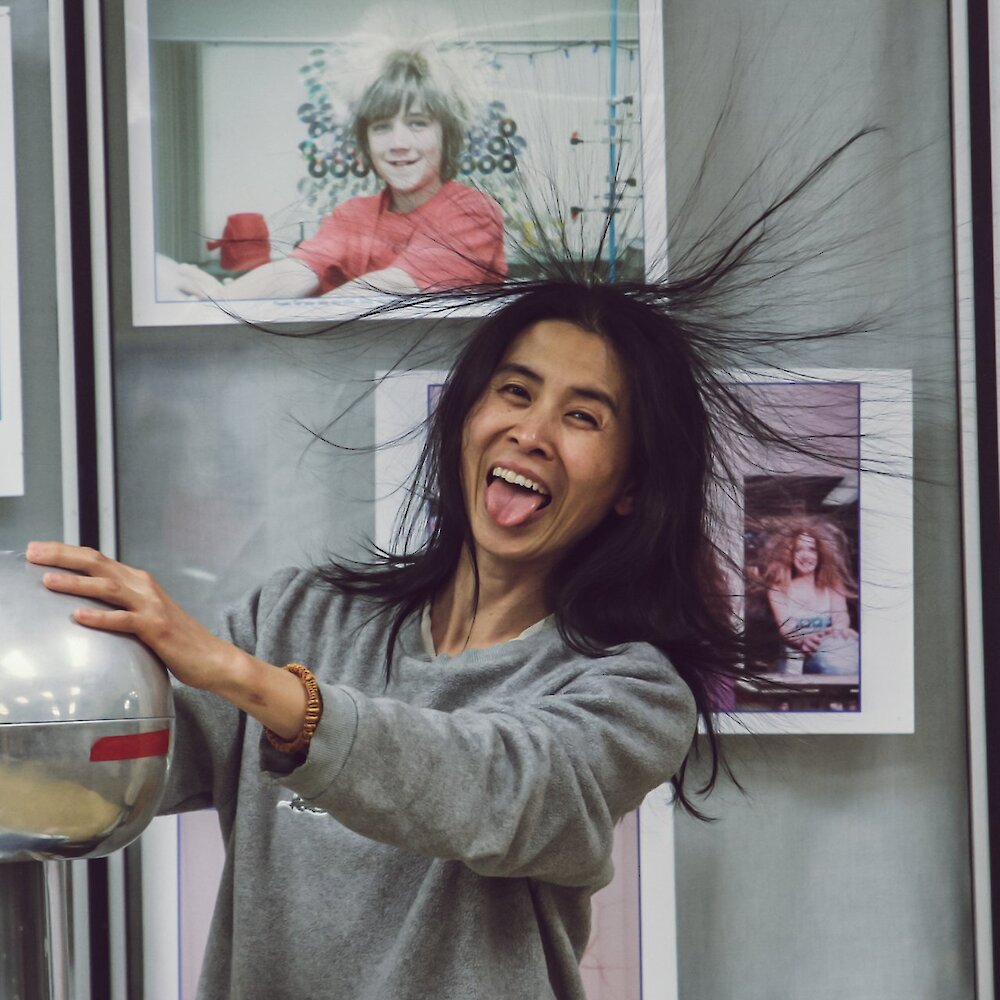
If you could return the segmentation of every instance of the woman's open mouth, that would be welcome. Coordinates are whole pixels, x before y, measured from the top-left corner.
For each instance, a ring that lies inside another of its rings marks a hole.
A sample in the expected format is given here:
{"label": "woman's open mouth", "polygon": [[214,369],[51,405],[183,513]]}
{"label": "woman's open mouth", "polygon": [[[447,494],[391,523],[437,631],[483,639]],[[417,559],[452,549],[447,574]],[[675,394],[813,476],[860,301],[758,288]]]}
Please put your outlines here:
{"label": "woman's open mouth", "polygon": [[551,502],[551,494],[545,486],[504,466],[495,466],[487,476],[485,500],[487,511],[496,523],[503,527],[514,527],[524,524]]}

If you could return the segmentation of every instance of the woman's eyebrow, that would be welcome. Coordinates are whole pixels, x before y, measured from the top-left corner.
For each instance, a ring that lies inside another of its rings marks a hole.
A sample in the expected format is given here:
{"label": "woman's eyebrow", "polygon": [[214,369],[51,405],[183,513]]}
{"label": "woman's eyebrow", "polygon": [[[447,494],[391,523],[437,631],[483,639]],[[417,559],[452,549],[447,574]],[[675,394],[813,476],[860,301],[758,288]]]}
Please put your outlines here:
{"label": "woman's eyebrow", "polygon": [[[569,390],[572,395],[589,399],[604,405],[617,417],[619,413],[619,407],[613,396],[604,390],[596,387],[586,386],[571,386]],[[545,382],[543,376],[528,366],[521,363],[511,361],[503,364],[497,370],[497,375],[508,374],[518,374],[538,384]]]}
{"label": "woman's eyebrow", "polygon": [[496,375],[511,374],[519,374],[532,381],[539,383],[544,381],[542,376],[528,366],[517,362],[509,361],[499,366],[496,371]]}

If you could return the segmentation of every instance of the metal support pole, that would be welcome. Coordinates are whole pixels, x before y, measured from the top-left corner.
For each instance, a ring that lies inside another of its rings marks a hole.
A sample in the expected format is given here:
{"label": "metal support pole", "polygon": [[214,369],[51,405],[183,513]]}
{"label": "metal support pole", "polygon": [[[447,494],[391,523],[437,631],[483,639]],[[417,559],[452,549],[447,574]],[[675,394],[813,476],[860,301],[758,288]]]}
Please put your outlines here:
{"label": "metal support pole", "polygon": [[52,994],[48,955],[48,913],[45,870],[42,863],[29,861],[17,863],[0,863],[0,996],[7,1000],[49,1000]]}

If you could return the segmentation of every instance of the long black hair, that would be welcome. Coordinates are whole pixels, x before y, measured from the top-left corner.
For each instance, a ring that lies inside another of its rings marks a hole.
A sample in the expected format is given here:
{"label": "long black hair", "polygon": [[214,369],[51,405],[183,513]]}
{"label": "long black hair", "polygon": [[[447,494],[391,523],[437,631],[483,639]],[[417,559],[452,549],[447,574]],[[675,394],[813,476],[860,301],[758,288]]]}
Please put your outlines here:
{"label": "long black hair", "polygon": [[[627,381],[632,436],[628,481],[635,508],[627,518],[611,514],[561,557],[545,582],[547,602],[566,645],[581,653],[598,657],[626,642],[646,641],[666,654],[692,691],[710,752],[708,774],[695,792],[709,792],[723,767],[713,714],[742,670],[746,655],[742,626],[736,615],[739,570],[719,546],[718,492],[732,493],[739,451],[751,441],[815,453],[820,441],[789,441],[787,429],[772,427],[755,414],[735,386],[734,374],[762,362],[771,346],[841,335],[865,327],[864,321],[831,329],[777,330],[753,325],[760,306],[745,293],[759,291],[759,267],[792,266],[799,262],[765,260],[773,247],[767,232],[775,217],[827,172],[846,151],[872,130],[864,128],[849,138],[720,245],[701,238],[663,281],[610,283],[599,254],[590,262],[573,261],[564,250],[547,255],[547,279],[423,296],[423,309],[445,313],[455,302],[493,305],[460,350],[428,423],[426,439],[401,523],[403,536],[393,553],[373,548],[369,562],[330,561],[320,572],[335,587],[370,597],[389,619],[387,671],[404,621],[445,589],[464,552],[475,555],[460,477],[464,423],[515,339],[540,320],[564,321],[604,339],[612,347]],[[672,779],[677,803],[698,817],[686,781],[689,757]]]}
{"label": "long black hair", "polygon": [[[429,534],[421,545],[361,565],[332,562],[324,568],[324,577],[336,586],[374,598],[390,617],[389,660],[403,622],[449,584],[463,552],[474,553],[461,476],[462,428],[515,338],[542,320],[562,320],[603,338],[611,345],[627,381],[632,433],[630,467],[626,476],[635,507],[627,518],[610,512],[593,531],[564,554],[545,582],[546,600],[566,645],[584,654],[597,657],[625,642],[646,641],[665,653],[691,689],[711,751],[711,767],[704,791],[715,783],[719,760],[714,720],[717,692],[739,675],[743,654],[741,629],[735,615],[733,577],[717,544],[712,496],[728,459],[726,437],[716,417],[740,405],[697,346],[699,335],[637,287],[554,280],[519,289],[515,296],[479,325],[452,368],[431,417],[404,524],[422,532],[426,521],[414,515],[434,504]],[[698,815],[684,786],[686,764],[672,780],[678,802]],[[753,416],[746,412],[744,426],[755,427]]]}

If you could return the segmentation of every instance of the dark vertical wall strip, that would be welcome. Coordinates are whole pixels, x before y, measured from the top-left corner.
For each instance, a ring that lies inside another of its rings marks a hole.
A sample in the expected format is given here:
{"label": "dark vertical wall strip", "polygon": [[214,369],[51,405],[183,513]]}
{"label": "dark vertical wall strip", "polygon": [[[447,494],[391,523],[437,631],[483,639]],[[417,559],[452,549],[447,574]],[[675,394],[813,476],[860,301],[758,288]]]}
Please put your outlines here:
{"label": "dark vertical wall strip", "polygon": [[127,993],[128,1000],[144,1000],[145,981],[143,953],[144,945],[144,928],[142,916],[142,871],[143,855],[140,841],[128,846],[124,852],[124,877],[126,901],[126,915],[125,926],[127,967],[126,971]]}
{"label": "dark vertical wall strip", "polygon": [[[90,234],[89,187],[84,18],[83,5],[79,0],[64,0],[65,29],[70,201],[78,471],[79,530],[82,544],[97,546],[99,541],[97,458]],[[91,994],[95,997],[111,997],[108,873],[107,860],[97,859],[88,864],[91,980]]]}
{"label": "dark vertical wall strip", "polygon": [[[1000,452],[998,446],[996,319],[994,300],[993,192],[992,187],[990,99],[989,29],[987,0],[968,0],[972,224],[976,369],[980,487],[983,619],[985,659],[986,720],[995,720],[1000,709],[1000,579]],[[989,724],[986,729],[991,856],[997,857],[1000,846],[1000,728]],[[993,915],[1000,916],[1000,866],[993,865],[991,895]],[[1000,970],[1000,935],[993,934],[994,967]]]}
{"label": "dark vertical wall strip", "polygon": [[84,22],[82,5],[74,0],[65,0],[65,17],[67,100],[73,296],[73,319],[75,346],[79,507],[80,511],[80,537],[84,544],[98,545],[97,456],[91,271],[89,189]]}

